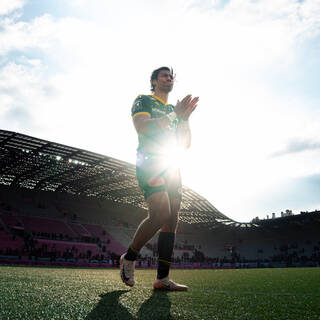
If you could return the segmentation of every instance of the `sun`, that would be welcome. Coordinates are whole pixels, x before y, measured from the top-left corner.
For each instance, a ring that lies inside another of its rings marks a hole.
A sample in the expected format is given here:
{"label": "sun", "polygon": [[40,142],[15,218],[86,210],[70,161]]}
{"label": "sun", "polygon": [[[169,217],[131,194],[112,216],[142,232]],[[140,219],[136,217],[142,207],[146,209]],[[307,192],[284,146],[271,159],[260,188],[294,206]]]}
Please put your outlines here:
{"label": "sun", "polygon": [[162,150],[161,155],[161,160],[163,167],[172,169],[176,168],[180,168],[186,157],[186,150],[176,145],[168,145]]}

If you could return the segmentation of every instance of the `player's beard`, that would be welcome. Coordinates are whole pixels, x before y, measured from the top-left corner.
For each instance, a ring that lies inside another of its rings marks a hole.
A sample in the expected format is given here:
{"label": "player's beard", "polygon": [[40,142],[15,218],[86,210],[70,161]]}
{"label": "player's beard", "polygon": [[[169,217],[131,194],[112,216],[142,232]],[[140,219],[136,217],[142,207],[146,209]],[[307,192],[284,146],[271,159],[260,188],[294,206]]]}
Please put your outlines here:
{"label": "player's beard", "polygon": [[161,91],[166,93],[170,93],[171,92],[173,88],[173,84],[169,84],[171,85],[166,85],[162,86]]}

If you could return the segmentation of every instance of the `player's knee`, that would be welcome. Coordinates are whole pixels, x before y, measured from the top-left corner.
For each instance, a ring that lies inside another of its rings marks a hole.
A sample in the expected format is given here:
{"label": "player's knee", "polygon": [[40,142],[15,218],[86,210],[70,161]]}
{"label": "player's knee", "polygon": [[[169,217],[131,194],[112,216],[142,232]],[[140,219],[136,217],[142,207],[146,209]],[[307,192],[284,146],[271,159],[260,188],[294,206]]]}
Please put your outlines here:
{"label": "player's knee", "polygon": [[178,225],[178,220],[176,219],[169,219],[169,221],[162,226],[161,229],[162,232],[171,232],[176,233],[176,232]]}
{"label": "player's knee", "polygon": [[175,232],[177,228],[179,220],[179,213],[177,211],[173,211],[170,216],[169,221],[169,225],[173,233],[174,232]]}
{"label": "player's knee", "polygon": [[149,218],[156,224],[160,226],[167,222],[170,218],[170,211],[168,210],[151,210],[149,213]]}
{"label": "player's knee", "polygon": [[169,198],[168,199],[168,194],[165,192],[157,192],[153,194],[148,198],[149,212],[149,216],[152,222],[157,225],[160,226],[167,222],[170,217],[171,212]]}

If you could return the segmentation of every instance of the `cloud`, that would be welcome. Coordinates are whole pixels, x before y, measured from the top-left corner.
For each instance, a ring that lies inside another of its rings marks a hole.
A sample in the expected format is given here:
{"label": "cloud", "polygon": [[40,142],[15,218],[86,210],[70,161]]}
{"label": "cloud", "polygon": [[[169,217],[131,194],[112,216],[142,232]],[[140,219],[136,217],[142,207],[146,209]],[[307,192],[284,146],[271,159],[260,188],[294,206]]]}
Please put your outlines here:
{"label": "cloud", "polygon": [[295,37],[301,35],[314,37],[320,33],[320,5],[319,1],[308,0],[304,1],[282,0],[255,1],[247,0],[232,0],[228,1],[224,0],[193,0],[189,2],[189,8],[199,8],[202,12],[206,12],[210,11],[217,16],[222,16],[243,25],[247,25],[252,27],[256,26],[260,27],[267,24],[269,27],[276,26],[280,29],[285,29],[287,34]]}
{"label": "cloud", "polygon": [[0,22],[2,29],[0,33],[0,56],[6,55],[12,51],[22,51],[36,48],[39,49],[47,49],[53,46],[57,40],[57,25],[51,15],[47,14],[36,18],[31,22],[16,21],[13,19],[7,19]]}
{"label": "cloud", "polygon": [[6,15],[14,11],[14,10],[22,8],[25,3],[25,0],[1,0],[0,5],[0,16],[2,15]]}
{"label": "cloud", "polygon": [[2,95],[9,95],[13,97],[22,103],[28,100],[32,100],[34,97],[34,91],[29,89],[36,88],[40,89],[44,87],[42,75],[45,68],[39,61],[35,60],[26,60],[25,65],[21,64],[18,64],[14,62],[10,62],[0,70],[0,91]]}
{"label": "cloud", "polygon": [[[0,70],[0,127],[5,129],[34,134],[38,132],[46,135],[51,129],[56,133],[58,127],[66,124],[75,113],[78,108],[73,102],[66,108],[70,100],[59,101],[60,93],[64,94],[75,80],[66,74],[72,67],[79,56],[74,54],[73,50],[86,46],[84,36],[89,39],[92,33],[88,32],[87,23],[78,19],[68,18],[56,19],[49,14],[36,17],[28,22],[20,21],[18,16],[13,14],[9,17],[0,21]],[[68,116],[64,117],[59,116],[65,111]]]}
{"label": "cloud", "polygon": [[230,0],[202,0],[201,2],[199,1],[191,1],[191,3],[189,5],[190,8],[199,8],[203,11],[212,10],[220,10],[230,3]]}
{"label": "cloud", "polygon": [[19,131],[24,130],[31,131],[37,127],[37,123],[36,121],[37,115],[41,110],[46,109],[45,102],[48,95],[50,95],[50,88],[44,76],[46,68],[39,60],[30,60],[24,58],[22,63],[9,62],[0,69],[0,127],[10,130],[15,130]]}
{"label": "cloud", "polygon": [[17,107],[12,107],[5,113],[3,118],[1,122],[6,122],[10,124],[10,127],[16,128],[20,128],[22,126],[29,127],[27,128],[31,128],[35,125],[34,124],[32,117],[32,113],[28,111],[25,107],[21,106],[15,106]]}
{"label": "cloud", "polygon": [[276,157],[291,154],[304,152],[309,151],[315,151],[320,150],[320,142],[312,140],[304,140],[294,139],[296,140],[292,140],[289,142],[287,144],[283,149],[272,154],[271,157]]}
{"label": "cloud", "polygon": [[[9,18],[0,22],[2,27],[0,34],[0,56],[3,55],[0,64],[0,127],[6,129],[33,135],[38,135],[46,139],[68,144],[103,153],[111,154],[113,149],[123,152],[123,144],[128,141],[128,137],[124,135],[115,140],[111,138],[106,145],[102,129],[114,127],[115,121],[110,115],[110,107],[115,106],[126,106],[117,110],[119,118],[124,119],[127,127],[133,128],[130,117],[130,103],[137,93],[135,88],[129,103],[122,93],[123,74],[118,69],[126,68],[133,63],[125,59],[127,49],[123,49],[116,43],[119,39],[118,35],[92,22],[75,18],[54,18],[48,13],[27,22],[20,21],[18,17]],[[136,136],[132,135],[132,158],[134,158],[135,140]],[[91,136],[100,137],[93,140]],[[130,46],[129,38],[126,45]],[[88,135],[88,124],[90,128]],[[137,65],[137,69],[142,68]]]}

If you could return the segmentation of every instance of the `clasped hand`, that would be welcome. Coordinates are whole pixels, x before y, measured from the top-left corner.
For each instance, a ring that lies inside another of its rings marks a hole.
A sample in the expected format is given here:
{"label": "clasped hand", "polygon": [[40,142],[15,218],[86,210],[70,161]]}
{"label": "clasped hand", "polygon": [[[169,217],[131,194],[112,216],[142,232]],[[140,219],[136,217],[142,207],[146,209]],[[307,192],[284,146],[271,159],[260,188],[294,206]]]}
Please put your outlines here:
{"label": "clasped hand", "polygon": [[188,95],[181,101],[178,100],[174,110],[177,115],[178,118],[183,120],[186,121],[188,120],[191,114],[195,109],[199,100],[199,97],[196,97],[192,98],[192,95]]}

